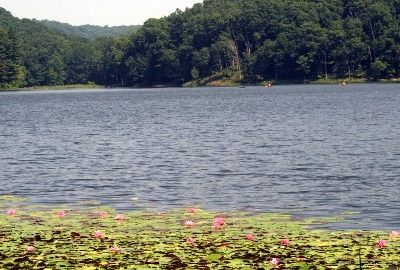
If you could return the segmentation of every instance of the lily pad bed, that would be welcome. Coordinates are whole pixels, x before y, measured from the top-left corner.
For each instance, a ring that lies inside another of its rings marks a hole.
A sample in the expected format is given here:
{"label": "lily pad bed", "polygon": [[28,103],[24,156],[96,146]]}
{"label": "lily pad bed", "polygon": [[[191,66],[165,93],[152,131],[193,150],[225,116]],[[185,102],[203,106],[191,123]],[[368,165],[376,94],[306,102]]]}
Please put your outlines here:
{"label": "lily pad bed", "polygon": [[335,231],[311,229],[310,226],[328,221],[323,219],[293,220],[290,215],[278,214],[253,214],[242,212],[216,213],[193,208],[176,210],[162,213],[139,212],[135,211],[120,213],[108,208],[78,210],[74,209],[43,209],[26,205],[11,208],[5,203],[0,205],[0,269],[302,269],[400,269],[400,240],[398,232],[361,231]]}

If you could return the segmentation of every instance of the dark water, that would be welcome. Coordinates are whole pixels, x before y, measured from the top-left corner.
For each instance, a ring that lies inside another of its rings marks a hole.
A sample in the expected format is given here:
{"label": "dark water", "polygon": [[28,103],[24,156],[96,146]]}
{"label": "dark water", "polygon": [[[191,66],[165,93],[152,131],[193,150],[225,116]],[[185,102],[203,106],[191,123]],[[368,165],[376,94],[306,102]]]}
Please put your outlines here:
{"label": "dark water", "polygon": [[345,211],[358,211],[348,226],[359,228],[371,228],[394,229],[400,226],[400,85],[373,85],[353,85],[343,88],[336,86],[285,86],[269,89],[256,87],[212,89],[208,88],[188,89],[67,91],[0,93],[0,193],[25,196],[35,203],[67,203],[95,200],[121,209],[181,207],[198,203],[209,209],[243,209],[327,216]]}

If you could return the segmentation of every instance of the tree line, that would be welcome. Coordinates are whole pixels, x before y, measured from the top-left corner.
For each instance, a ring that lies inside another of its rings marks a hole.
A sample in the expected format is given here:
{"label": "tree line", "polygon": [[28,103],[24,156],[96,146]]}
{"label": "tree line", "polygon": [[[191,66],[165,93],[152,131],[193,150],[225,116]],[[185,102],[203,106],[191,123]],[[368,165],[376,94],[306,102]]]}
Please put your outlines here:
{"label": "tree line", "polygon": [[[171,85],[181,85],[186,82],[212,76],[230,77],[248,83],[266,80],[297,80],[301,81],[336,78],[365,78],[371,80],[400,77],[400,0],[207,0],[184,11],[178,10],[165,18],[148,20],[140,28],[128,35],[114,38],[99,38],[89,42],[85,39],[62,34],[39,23],[27,20],[17,22],[27,27],[7,27],[3,22],[3,14],[0,18],[2,28],[1,40],[12,40],[6,44],[17,47],[14,54],[10,53],[8,63],[15,63],[7,71],[15,76],[14,81],[20,83],[24,80],[26,85],[63,84],[93,82],[105,85],[138,86]],[[3,61],[3,44],[0,48],[0,74],[5,73]]]}
{"label": "tree line", "polygon": [[73,26],[67,23],[61,23],[56,21],[44,20],[39,21],[49,28],[56,30],[68,35],[73,35],[82,37],[93,40],[97,38],[104,37],[117,37],[129,34],[133,32],[141,26],[136,25],[126,26],[107,26],[87,25]]}

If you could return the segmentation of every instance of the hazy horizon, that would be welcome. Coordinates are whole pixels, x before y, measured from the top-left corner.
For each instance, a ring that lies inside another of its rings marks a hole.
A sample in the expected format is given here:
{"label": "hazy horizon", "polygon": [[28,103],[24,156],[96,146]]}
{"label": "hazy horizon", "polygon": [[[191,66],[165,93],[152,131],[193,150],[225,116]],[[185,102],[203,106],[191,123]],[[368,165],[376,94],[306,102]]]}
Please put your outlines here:
{"label": "hazy horizon", "polygon": [[140,25],[150,18],[159,18],[168,15],[178,9],[185,9],[203,1],[201,0],[168,0],[170,1],[158,0],[137,1],[131,0],[38,0],[34,1],[18,0],[0,0],[0,6],[11,12],[15,17],[22,18],[56,21],[73,25],[84,25],[88,24],[101,26]]}

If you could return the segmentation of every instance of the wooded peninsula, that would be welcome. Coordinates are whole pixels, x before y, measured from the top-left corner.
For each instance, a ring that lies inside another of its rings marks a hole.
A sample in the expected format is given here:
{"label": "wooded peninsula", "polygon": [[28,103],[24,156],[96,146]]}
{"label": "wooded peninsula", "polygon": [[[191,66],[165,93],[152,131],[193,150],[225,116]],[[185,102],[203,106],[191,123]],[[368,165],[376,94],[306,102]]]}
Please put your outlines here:
{"label": "wooded peninsula", "polygon": [[89,28],[75,29],[66,24],[17,18],[0,7],[0,89],[9,89],[25,87],[82,84],[94,84],[108,86],[137,87],[146,86],[172,86],[212,84],[212,82],[246,84],[259,83],[265,81],[325,82],[346,79],[378,81],[382,79],[400,78],[400,0],[207,0],[183,11],[179,10],[168,16],[160,19],[150,19],[141,26],[118,28]]}

